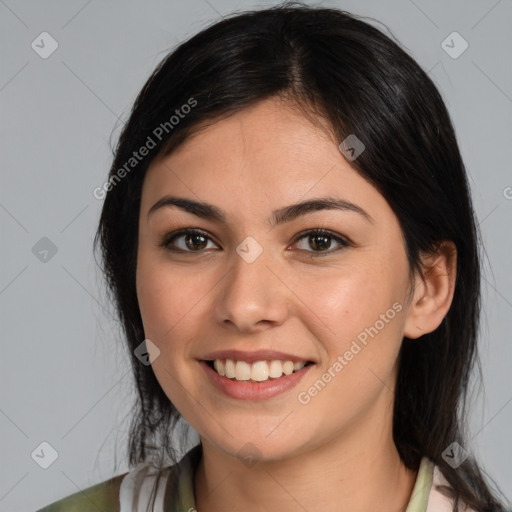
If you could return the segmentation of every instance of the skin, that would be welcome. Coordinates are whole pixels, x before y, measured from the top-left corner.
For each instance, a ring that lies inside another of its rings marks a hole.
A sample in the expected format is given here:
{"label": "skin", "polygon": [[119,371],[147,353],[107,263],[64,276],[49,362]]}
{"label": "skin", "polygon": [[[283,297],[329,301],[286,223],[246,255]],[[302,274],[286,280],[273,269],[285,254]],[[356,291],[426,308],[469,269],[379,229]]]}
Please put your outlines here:
{"label": "skin", "polygon": [[[361,512],[371,510],[398,512],[406,508],[418,473],[403,466],[392,438],[392,416],[398,354],[403,336],[415,339],[437,328],[451,305],[455,280],[456,254],[452,243],[444,243],[437,253],[423,256],[431,271],[412,282],[398,220],[382,195],[351,167],[328,132],[284,100],[269,99],[204,128],[168,156],[154,159],[144,180],[140,210],[137,291],[145,334],[161,351],[151,366],[165,393],[200,436],[204,452],[194,479],[197,511],[340,511]],[[266,348],[292,353],[316,363],[296,387],[277,397],[258,402],[232,399],[214,388],[197,361],[210,351],[231,348],[249,351]],[[396,301],[403,307],[307,405],[300,404],[296,395],[312,386],[350,346],[359,333],[376,322]],[[342,198],[366,210],[373,222],[353,211],[320,210],[269,229],[267,220],[273,210],[301,201],[326,196]],[[226,212],[227,224],[204,219],[173,206],[159,209],[148,215],[150,207],[166,194],[209,202]],[[186,253],[173,252],[159,245],[164,236],[183,228],[199,228],[207,233],[207,246],[183,236],[173,242]],[[330,237],[324,249],[296,235],[312,228],[323,228],[350,242],[346,248]],[[237,254],[236,247],[250,235],[264,248],[262,254],[249,264]],[[241,459],[248,442],[256,447],[256,462],[250,466]]]}

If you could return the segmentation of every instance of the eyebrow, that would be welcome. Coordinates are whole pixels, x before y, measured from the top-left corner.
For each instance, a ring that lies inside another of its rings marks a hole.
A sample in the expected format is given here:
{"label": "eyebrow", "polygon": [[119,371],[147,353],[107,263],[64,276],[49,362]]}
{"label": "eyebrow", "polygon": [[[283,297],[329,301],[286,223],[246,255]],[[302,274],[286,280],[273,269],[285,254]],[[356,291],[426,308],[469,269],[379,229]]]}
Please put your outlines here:
{"label": "eyebrow", "polygon": [[[299,217],[316,211],[327,210],[336,210],[356,212],[362,216],[369,222],[373,224],[374,220],[364,209],[355,204],[345,200],[333,197],[320,197],[283,207],[273,211],[269,220],[270,227],[289,222]],[[225,224],[227,218],[225,213],[218,207],[209,203],[185,198],[167,195],[158,200],[149,210],[147,216],[164,207],[174,206],[202,218]]]}

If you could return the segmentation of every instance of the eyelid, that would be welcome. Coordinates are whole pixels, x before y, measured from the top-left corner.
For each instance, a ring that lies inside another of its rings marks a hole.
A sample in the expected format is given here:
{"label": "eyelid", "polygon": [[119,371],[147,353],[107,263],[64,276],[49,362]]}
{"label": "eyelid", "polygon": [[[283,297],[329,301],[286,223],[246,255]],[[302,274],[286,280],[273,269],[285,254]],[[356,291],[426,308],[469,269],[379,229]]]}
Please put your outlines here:
{"label": "eyelid", "polygon": [[298,250],[308,257],[326,256],[337,252],[353,245],[351,241],[346,237],[340,234],[333,232],[326,228],[318,227],[316,228],[311,228],[303,231],[297,234],[292,245],[295,245],[299,241],[308,236],[321,235],[325,235],[338,242],[339,246],[336,248],[323,251],[316,251]]}
{"label": "eyelid", "polygon": [[[321,256],[331,254],[347,247],[353,246],[352,241],[347,237],[322,227],[316,227],[307,229],[300,232],[296,235],[291,245],[295,244],[308,236],[321,235],[325,235],[339,243],[339,248],[331,249],[324,251],[314,251],[300,250],[298,251],[304,253],[308,256]],[[206,250],[193,251],[176,248],[169,248],[170,242],[184,235],[200,235],[218,245],[207,231],[197,228],[183,228],[178,230],[168,233],[163,236],[161,241],[158,245],[169,251],[193,254],[202,254]]]}
{"label": "eyelid", "polygon": [[176,248],[171,249],[168,247],[174,239],[178,238],[185,235],[199,235],[203,236],[217,245],[218,245],[213,239],[211,235],[207,232],[201,229],[197,228],[183,228],[166,234],[162,237],[161,241],[158,245],[162,247],[167,250],[177,252],[188,253],[192,254],[195,253],[199,254],[203,251],[187,251],[182,249]]}
{"label": "eyelid", "polygon": [[309,235],[326,235],[330,236],[330,237],[348,245],[352,243],[347,237],[331,230],[327,228],[319,227],[314,228],[310,228],[302,231],[297,234],[295,238],[293,243],[295,243],[299,240]]}

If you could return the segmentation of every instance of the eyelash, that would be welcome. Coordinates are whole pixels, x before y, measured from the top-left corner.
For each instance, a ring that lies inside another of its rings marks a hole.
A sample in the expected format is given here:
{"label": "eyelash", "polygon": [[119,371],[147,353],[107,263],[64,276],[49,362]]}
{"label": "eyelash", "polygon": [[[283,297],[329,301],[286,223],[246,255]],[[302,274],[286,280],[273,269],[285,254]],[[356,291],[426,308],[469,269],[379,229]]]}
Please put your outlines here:
{"label": "eyelash", "polygon": [[[333,250],[321,251],[312,251],[300,250],[308,255],[308,257],[320,257],[332,254],[351,245],[347,240],[325,229],[315,228],[298,234],[293,244],[295,244],[301,240],[310,236],[322,235],[336,241],[341,245],[339,247]],[[207,233],[201,230],[194,228],[187,228],[165,235],[159,245],[165,249],[172,252],[191,253],[200,253],[205,250],[193,251],[174,248],[170,248],[171,243],[178,238],[184,235],[199,235],[211,240]]]}

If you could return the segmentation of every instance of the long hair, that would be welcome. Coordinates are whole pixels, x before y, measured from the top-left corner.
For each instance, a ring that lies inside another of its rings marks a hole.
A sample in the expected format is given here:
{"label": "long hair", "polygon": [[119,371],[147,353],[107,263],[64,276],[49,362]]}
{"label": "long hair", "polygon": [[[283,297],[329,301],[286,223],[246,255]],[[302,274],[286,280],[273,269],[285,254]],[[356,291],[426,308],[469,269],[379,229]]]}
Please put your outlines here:
{"label": "long hair", "polygon": [[[424,455],[437,464],[453,489],[456,511],[460,499],[479,512],[504,510],[495,493],[491,490],[473,456],[464,431],[468,385],[476,362],[480,311],[480,242],[465,169],[450,118],[438,89],[418,64],[390,37],[360,17],[335,9],[315,7],[293,2],[266,9],[236,13],[213,24],[173,49],[157,66],[138,95],[117,143],[107,185],[103,187],[104,203],[93,247],[101,247],[102,268],[124,331],[138,394],[129,437],[129,464],[139,464],[155,454],[175,461],[176,453],[169,441],[181,417],[161,388],[150,366],[143,365],[133,353],[145,338],[135,287],[141,188],[147,168],[156,155],[169,154],[205,122],[225,117],[267,98],[280,96],[291,101],[306,114],[327,120],[338,142],[354,133],[367,148],[352,164],[353,169],[378,189],[391,207],[400,223],[411,273],[421,271],[420,252],[435,250],[441,240],[453,240],[457,249],[456,285],[451,306],[439,327],[419,340],[403,339],[400,352],[393,418],[393,438],[403,464],[415,471]],[[441,455],[455,441],[469,453],[467,459],[455,469]],[[150,154],[133,165],[133,152],[151,144]],[[177,122],[170,117],[184,105],[188,105]]]}

